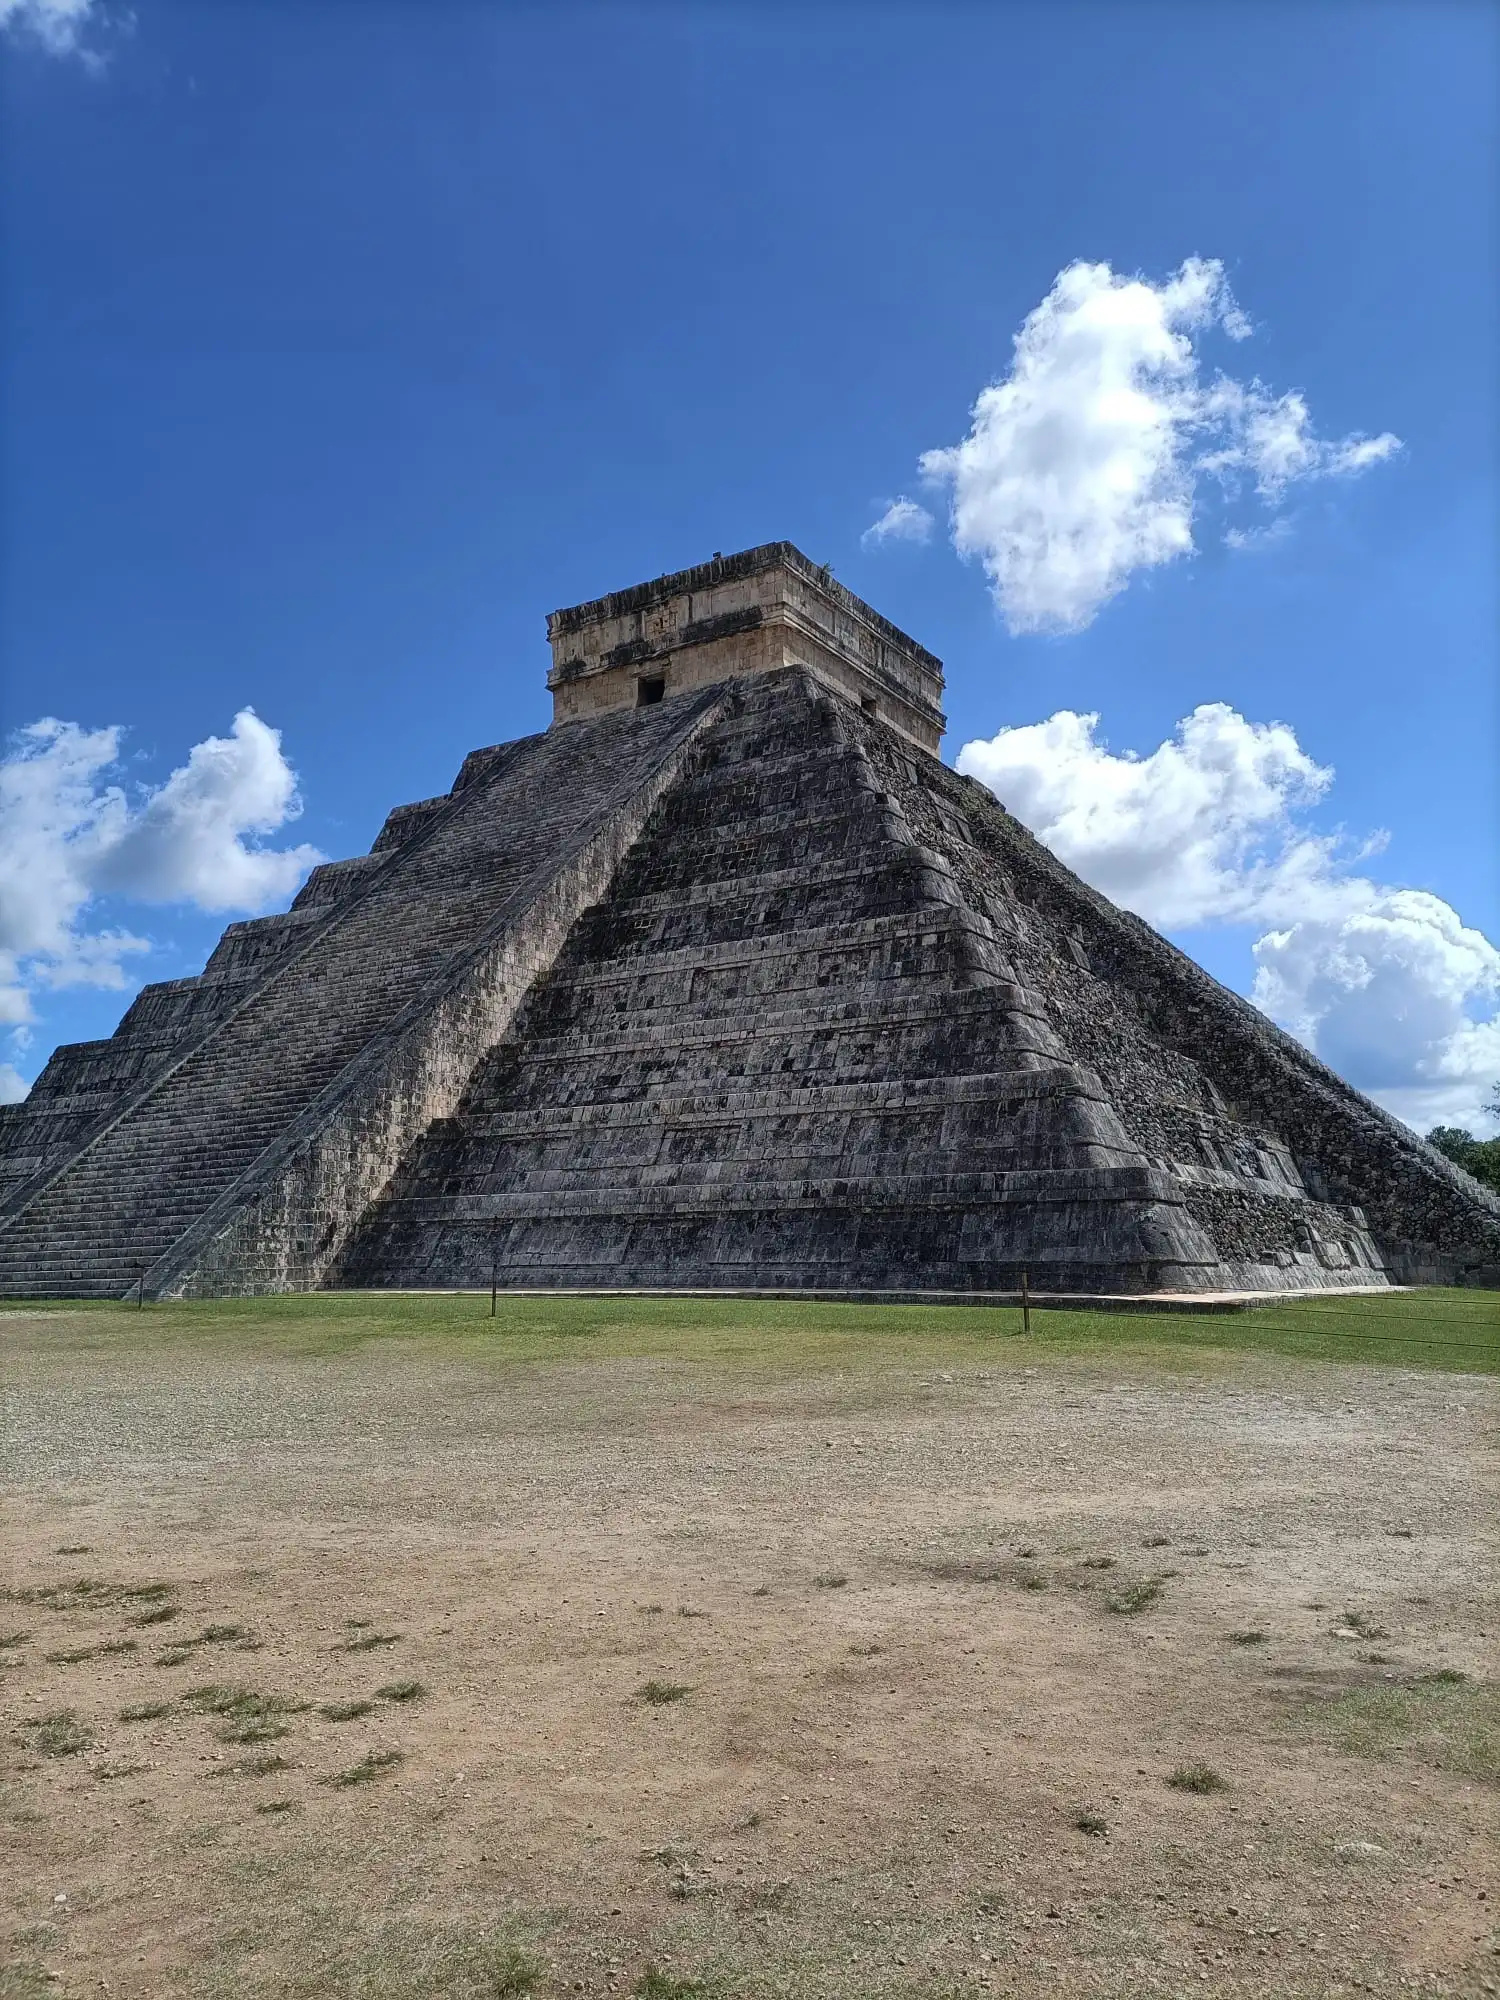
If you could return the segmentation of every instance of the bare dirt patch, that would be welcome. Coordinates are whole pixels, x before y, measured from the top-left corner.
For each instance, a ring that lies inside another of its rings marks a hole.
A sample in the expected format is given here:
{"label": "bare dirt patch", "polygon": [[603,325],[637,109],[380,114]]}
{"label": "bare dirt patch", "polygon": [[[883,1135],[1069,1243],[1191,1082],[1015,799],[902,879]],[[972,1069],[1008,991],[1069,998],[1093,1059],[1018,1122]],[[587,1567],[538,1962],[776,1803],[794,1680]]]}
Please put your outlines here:
{"label": "bare dirt patch", "polygon": [[5,1994],[448,1996],[575,1993],[833,1996],[1472,1993],[1500,1991],[1494,1924],[1500,1723],[1493,1676],[1494,1382],[1484,1377],[1242,1356],[1063,1355],[949,1330],[933,1350],[861,1336],[760,1362],[665,1328],[628,1350],[531,1359],[471,1342],[386,1339],[304,1354],[243,1334],[196,1343],[62,1312],[0,1320],[9,1410],[3,1677]]}

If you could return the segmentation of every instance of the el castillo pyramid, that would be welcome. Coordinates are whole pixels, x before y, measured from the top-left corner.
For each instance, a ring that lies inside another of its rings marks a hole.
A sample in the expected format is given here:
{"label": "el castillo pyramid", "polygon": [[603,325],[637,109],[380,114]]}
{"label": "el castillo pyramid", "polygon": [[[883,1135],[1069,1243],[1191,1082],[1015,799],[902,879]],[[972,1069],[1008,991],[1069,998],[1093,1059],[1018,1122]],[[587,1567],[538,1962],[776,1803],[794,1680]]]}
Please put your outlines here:
{"label": "el castillo pyramid", "polygon": [[941,765],[941,663],[784,542],[707,563],[551,616],[552,728],[467,757],[450,793],[393,810],[369,854],[316,868],[288,913],[230,925],[200,976],[145,987],[111,1038],[58,1049],[25,1104],[0,1111],[0,1294],[62,1297],[199,1296],[343,1287],[675,1288],[927,1296],[1032,1290],[1095,1296],[1500,1281],[1500,1203],[1157,935],[1075,878],[979,785]]}

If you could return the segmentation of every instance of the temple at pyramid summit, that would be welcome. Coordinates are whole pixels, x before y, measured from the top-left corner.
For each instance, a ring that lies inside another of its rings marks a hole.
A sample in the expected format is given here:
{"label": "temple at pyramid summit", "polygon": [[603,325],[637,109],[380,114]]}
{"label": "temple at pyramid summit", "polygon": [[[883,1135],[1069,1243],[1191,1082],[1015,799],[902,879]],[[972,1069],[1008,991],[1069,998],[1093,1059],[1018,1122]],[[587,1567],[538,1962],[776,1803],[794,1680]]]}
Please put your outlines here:
{"label": "temple at pyramid summit", "polygon": [[287,913],[229,925],[201,975],[144,987],[111,1038],[58,1049],[25,1103],[0,1110],[0,1295],[194,1297],[330,1288],[670,1289],[945,1297],[1014,1292],[1112,1297],[1500,1281],[1500,1202],[1165,941],[1072,875],[986,789],[942,764],[942,664],[786,542],[712,561],[551,615],[551,728],[468,755],[447,794],[395,808],[367,854],[316,868]]}

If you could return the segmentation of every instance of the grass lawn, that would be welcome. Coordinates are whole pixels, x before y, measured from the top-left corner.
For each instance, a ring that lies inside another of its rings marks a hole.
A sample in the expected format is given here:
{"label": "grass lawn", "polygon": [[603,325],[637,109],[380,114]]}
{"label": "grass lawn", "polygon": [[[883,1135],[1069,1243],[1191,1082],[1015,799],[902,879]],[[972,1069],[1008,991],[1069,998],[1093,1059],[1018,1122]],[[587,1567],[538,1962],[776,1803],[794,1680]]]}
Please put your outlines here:
{"label": "grass lawn", "polygon": [[848,1305],[816,1301],[501,1294],[492,1320],[488,1294],[335,1293],[214,1301],[84,1305],[66,1302],[0,1306],[0,1323],[55,1312],[68,1314],[70,1344],[95,1338],[116,1348],[123,1334],[149,1343],[248,1338],[277,1353],[334,1354],[380,1340],[434,1339],[524,1362],[586,1354],[603,1359],[653,1354],[810,1367],[949,1359],[971,1363],[1002,1342],[1009,1358],[1111,1355],[1201,1366],[1215,1354],[1273,1353],[1310,1359],[1379,1363],[1481,1373],[1500,1373],[1500,1292],[1431,1288],[1380,1295],[1288,1301],[1230,1313],[1076,1311],[1033,1306],[1031,1337],[1022,1336],[1020,1310],[1009,1307]]}

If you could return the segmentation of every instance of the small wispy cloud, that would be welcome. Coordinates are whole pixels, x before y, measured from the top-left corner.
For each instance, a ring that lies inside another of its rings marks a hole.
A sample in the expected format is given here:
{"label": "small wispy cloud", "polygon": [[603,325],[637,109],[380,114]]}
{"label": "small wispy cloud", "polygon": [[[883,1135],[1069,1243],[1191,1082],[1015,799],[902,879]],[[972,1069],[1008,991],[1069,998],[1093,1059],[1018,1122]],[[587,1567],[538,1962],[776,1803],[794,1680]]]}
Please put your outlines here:
{"label": "small wispy cloud", "polygon": [[888,504],[881,516],[864,531],[861,540],[863,546],[874,547],[889,541],[928,542],[934,525],[932,514],[918,503],[905,496],[899,496]]}
{"label": "small wispy cloud", "polygon": [[1358,433],[1335,443],[1315,436],[1306,399],[1298,391],[1274,396],[1256,380],[1247,385],[1220,377],[1203,396],[1203,418],[1206,428],[1219,428],[1227,440],[1220,448],[1197,457],[1197,471],[1233,478],[1246,472],[1253,474],[1257,493],[1265,500],[1278,501],[1293,481],[1322,477],[1351,477],[1388,458],[1400,449],[1400,440],[1389,432],[1372,438]]}
{"label": "small wispy cloud", "polygon": [[100,23],[102,12],[97,0],[0,0],[0,30],[37,43],[50,54],[61,57],[75,57],[93,70],[103,66],[104,56],[84,43],[85,30]]}
{"label": "small wispy cloud", "polygon": [[1285,516],[1278,516],[1269,523],[1242,528],[1236,526],[1228,528],[1223,537],[1224,545],[1238,552],[1270,546],[1285,540],[1291,535],[1291,525]]}

